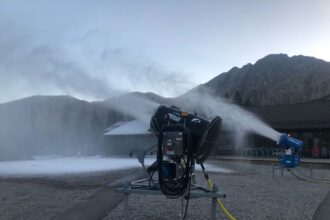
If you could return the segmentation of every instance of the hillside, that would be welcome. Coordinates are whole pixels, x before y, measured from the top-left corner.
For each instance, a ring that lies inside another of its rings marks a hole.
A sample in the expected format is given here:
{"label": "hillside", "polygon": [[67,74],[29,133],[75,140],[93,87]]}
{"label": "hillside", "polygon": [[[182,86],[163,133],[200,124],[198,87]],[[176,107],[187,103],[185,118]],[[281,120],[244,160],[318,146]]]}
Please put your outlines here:
{"label": "hillside", "polygon": [[35,96],[7,103],[0,104],[0,159],[18,159],[29,158],[34,155],[50,154],[73,155],[77,155],[79,151],[83,154],[89,154],[100,153],[102,150],[102,135],[104,128],[123,118],[123,116],[98,103],[92,103],[80,100],[67,96]]}
{"label": "hillside", "polygon": [[319,99],[320,101],[325,97],[329,97],[330,91],[330,63],[316,58],[304,56],[294,56],[290,57],[284,54],[269,55],[259,60],[254,64],[248,64],[240,68],[235,67],[228,71],[219,75],[208,82],[194,89],[194,90],[211,92],[213,95],[233,99],[240,104],[247,105],[271,105],[282,104],[301,103]]}

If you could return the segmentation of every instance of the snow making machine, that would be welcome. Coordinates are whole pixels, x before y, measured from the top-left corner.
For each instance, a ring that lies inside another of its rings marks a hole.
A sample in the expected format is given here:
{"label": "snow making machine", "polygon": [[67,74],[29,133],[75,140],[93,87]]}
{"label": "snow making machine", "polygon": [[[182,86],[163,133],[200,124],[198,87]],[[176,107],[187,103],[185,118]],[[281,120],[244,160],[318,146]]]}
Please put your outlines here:
{"label": "snow making machine", "polygon": [[299,140],[288,136],[289,135],[283,134],[282,134],[278,142],[278,146],[284,149],[285,149],[285,154],[281,157],[279,163],[280,161],[281,166],[287,168],[295,168],[300,162],[300,158],[299,154],[303,145],[303,142]]}
{"label": "snow making machine", "polygon": [[[181,202],[182,206],[179,215],[184,219],[186,215],[189,202],[189,199],[198,198],[202,197],[211,199],[211,215],[210,219],[216,219],[216,203],[228,219],[235,219],[223,205],[221,198],[225,198],[226,195],[219,192],[217,186],[213,184],[205,170],[203,163],[208,157],[215,145],[222,126],[222,120],[219,115],[210,120],[196,114],[184,111],[174,106],[160,105],[151,118],[150,125],[150,130],[158,137],[157,152],[157,160],[146,169],[144,165],[144,153],[139,155],[138,158],[145,171],[147,178],[130,182],[118,190],[125,194],[124,207],[124,217],[128,220],[128,196],[131,194],[147,194],[164,195],[170,198],[181,198]],[[282,134],[277,144],[286,150],[287,154],[281,159],[281,164],[285,167],[295,167],[300,161],[298,153],[303,143],[284,134]],[[209,188],[202,187],[196,183],[195,176],[195,165],[200,165]],[[154,177],[154,173],[158,173],[158,177]],[[184,206],[184,199],[186,202]]]}
{"label": "snow making machine", "polygon": [[181,111],[179,108],[166,106],[160,106],[152,117],[150,126],[151,128],[158,138],[157,159],[156,163],[158,174],[159,186],[164,195],[175,198],[182,196],[190,186],[191,180],[193,176],[195,164],[202,164],[206,160],[216,141],[221,128],[221,118],[217,116],[210,120],[204,118],[188,112]]}
{"label": "snow making machine", "polygon": [[[130,182],[118,190],[125,194],[124,205],[124,217],[128,220],[128,196],[131,194],[149,194],[164,195],[170,198],[181,198],[181,209],[177,213],[184,219],[186,215],[190,199],[204,197],[212,200],[211,209],[211,219],[216,219],[216,207],[217,199],[224,198],[225,194],[220,193],[216,185],[210,184],[208,188],[197,185],[195,178],[195,165],[200,164],[207,180],[208,176],[205,172],[203,162],[207,159],[215,144],[222,126],[222,122],[221,117],[217,116],[210,120],[196,114],[186,112],[174,106],[160,105],[154,113],[150,121],[150,130],[155,134],[158,139],[157,150],[157,160],[146,169],[144,165],[144,154],[138,154],[138,159],[145,171],[147,178]],[[154,177],[157,172],[158,176]]]}

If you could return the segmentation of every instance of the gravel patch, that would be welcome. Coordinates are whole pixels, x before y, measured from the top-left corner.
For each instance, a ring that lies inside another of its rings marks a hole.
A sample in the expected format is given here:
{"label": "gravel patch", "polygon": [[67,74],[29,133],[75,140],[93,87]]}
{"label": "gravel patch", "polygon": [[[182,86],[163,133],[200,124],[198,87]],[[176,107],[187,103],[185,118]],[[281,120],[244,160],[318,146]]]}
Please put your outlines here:
{"label": "gravel patch", "polygon": [[[289,173],[285,171],[282,178],[278,172],[275,179],[272,179],[272,167],[268,165],[244,164],[220,161],[209,161],[210,166],[213,172],[209,172],[212,181],[218,185],[221,192],[228,196],[223,200],[226,206],[237,219],[312,219],[313,214],[330,189],[330,184],[322,184],[299,181]],[[47,177],[19,178],[0,178],[0,220],[15,219],[50,219],[79,204],[86,201],[106,184],[114,182],[135,172],[137,170],[122,170],[118,171],[63,175]],[[181,199],[172,200],[163,196],[147,195],[130,195],[129,200],[129,212],[131,219],[180,219],[179,213],[181,209]],[[187,219],[209,219],[211,203],[210,199],[201,198],[190,200],[189,205]],[[110,212],[103,220],[123,219],[123,204],[121,203]],[[314,169],[314,177],[317,178],[330,180],[330,170],[324,169]],[[202,173],[198,171],[196,175],[197,183],[201,185],[206,186]],[[300,172],[304,172],[306,176],[310,176],[308,169],[298,168]],[[223,214],[217,211],[217,219],[224,219]],[[221,173],[215,171],[227,171]]]}
{"label": "gravel patch", "polygon": [[50,219],[75,205],[85,201],[103,187],[106,183],[113,182],[127,175],[132,173],[132,170],[119,170],[121,171],[102,172],[79,174],[73,174],[45,177],[46,176],[39,177],[23,178],[0,178],[0,220],[17,219],[28,219],[39,220]]}
{"label": "gravel patch", "polygon": [[[225,193],[228,196],[223,200],[226,206],[237,219],[303,219],[312,219],[313,215],[315,211],[330,189],[330,184],[323,184],[306,182],[298,180],[285,170],[283,178],[278,172],[274,180],[272,177],[272,167],[268,165],[243,164],[218,161],[211,161],[212,166],[220,166],[234,171],[234,173],[210,173],[210,177],[219,187],[221,192]],[[181,201],[169,199],[163,196],[147,195],[149,196],[135,195],[129,196],[129,209],[130,219],[180,219],[179,213],[181,209]],[[189,205],[187,219],[209,219],[210,215],[210,208],[211,204],[210,199],[191,199]],[[123,204],[121,204],[111,212],[104,220],[119,219],[123,219]],[[314,169],[314,177],[326,179],[330,180],[330,170]],[[197,176],[197,182],[205,187],[205,181],[202,174],[198,171]],[[299,171],[309,175],[309,170],[298,167]],[[223,214],[217,211],[217,219],[224,219]]]}

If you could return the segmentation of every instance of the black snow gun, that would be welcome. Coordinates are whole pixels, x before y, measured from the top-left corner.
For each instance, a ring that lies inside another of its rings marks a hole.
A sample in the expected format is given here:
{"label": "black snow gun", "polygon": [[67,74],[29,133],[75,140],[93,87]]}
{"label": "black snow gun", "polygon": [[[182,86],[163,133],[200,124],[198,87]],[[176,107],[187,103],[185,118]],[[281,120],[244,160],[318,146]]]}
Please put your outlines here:
{"label": "black snow gun", "polygon": [[288,136],[289,135],[283,134],[279,137],[278,146],[285,149],[286,150],[284,155],[280,158],[280,162],[283,167],[288,168],[293,168],[297,166],[300,162],[300,160],[299,153],[303,145],[303,142],[299,140]]}
{"label": "black snow gun", "polygon": [[188,187],[194,170],[195,163],[202,164],[207,158],[215,144],[222,124],[221,118],[217,116],[210,120],[182,110],[176,107],[172,106],[161,105],[155,112],[151,119],[150,125],[151,129],[156,135],[158,137],[157,160],[157,167],[159,179],[159,184],[162,191],[167,197],[176,198],[182,196]]}

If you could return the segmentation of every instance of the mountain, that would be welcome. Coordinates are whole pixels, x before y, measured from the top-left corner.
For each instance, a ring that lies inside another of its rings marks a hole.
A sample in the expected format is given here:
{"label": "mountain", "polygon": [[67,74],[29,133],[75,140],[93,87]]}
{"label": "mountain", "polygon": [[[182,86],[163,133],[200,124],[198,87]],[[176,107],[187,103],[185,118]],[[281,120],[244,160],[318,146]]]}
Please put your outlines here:
{"label": "mountain", "polygon": [[238,104],[247,105],[266,105],[287,104],[309,102],[315,100],[322,100],[330,96],[330,63],[316,58],[305,56],[294,56],[290,57],[285,54],[271,54],[259,60],[254,64],[247,64],[240,68],[235,67],[228,71],[219,75],[208,82],[192,90],[188,94],[193,91],[208,92],[214,95],[235,100]]}
{"label": "mountain", "polygon": [[92,103],[80,100],[67,96],[34,96],[31,97],[7,103],[0,104],[0,159],[20,159],[29,158],[34,155],[50,154],[71,155],[76,155],[79,153],[93,154],[102,152],[102,135],[104,129],[119,120],[123,119],[125,116],[116,113],[100,103]]}
{"label": "mountain", "polygon": [[81,100],[68,96],[35,96],[0,104],[0,160],[5,160],[28,159],[35,155],[47,155],[51,154],[67,156],[71,156],[79,154],[100,154],[103,150],[103,136],[104,130],[116,122],[124,120],[129,120],[133,119],[131,116],[118,112],[110,106],[119,99],[125,100],[125,97],[133,95],[154,101],[158,103],[165,103],[167,99],[152,93],[145,93],[135,92],[122,95],[118,97],[96,102],[89,102]]}

